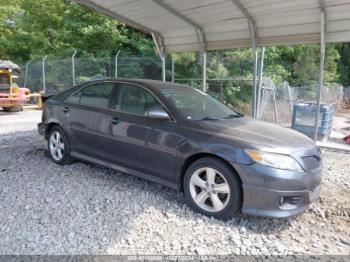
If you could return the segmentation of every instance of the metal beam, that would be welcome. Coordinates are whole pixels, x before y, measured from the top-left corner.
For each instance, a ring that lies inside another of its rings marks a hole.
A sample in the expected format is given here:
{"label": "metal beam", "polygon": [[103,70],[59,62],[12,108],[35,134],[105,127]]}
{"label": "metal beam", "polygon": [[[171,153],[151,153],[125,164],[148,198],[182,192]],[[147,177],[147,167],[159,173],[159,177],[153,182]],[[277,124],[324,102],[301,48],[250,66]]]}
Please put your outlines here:
{"label": "metal beam", "polygon": [[257,113],[256,115],[258,119],[259,117],[260,104],[261,96],[261,91],[263,79],[264,60],[265,54],[265,47],[261,47],[260,58],[259,76],[258,81],[258,89],[257,94],[258,92],[257,99]]}
{"label": "metal beam", "polygon": [[147,27],[137,23],[123,16],[109,10],[97,4],[90,0],[72,0],[75,2],[95,10],[96,11],[100,13],[102,13],[123,23],[127,24],[129,26],[139,30],[150,35],[151,35],[152,32],[157,34],[161,34],[159,32],[155,32],[155,31]]}
{"label": "metal beam", "polygon": [[317,104],[315,113],[314,132],[314,141],[317,142],[318,138],[319,119],[319,115],[321,104],[321,95],[323,87],[324,64],[325,58],[325,50],[326,46],[325,42],[326,26],[326,12],[325,7],[324,0],[320,0],[320,7],[321,11],[320,16],[320,61],[319,76],[318,80],[317,99]]}
{"label": "metal beam", "polygon": [[203,66],[202,71],[203,75],[202,73],[202,90],[203,92],[207,92],[208,91],[207,88],[207,52],[204,50],[202,53],[202,66]]}
{"label": "metal beam", "polygon": [[325,1],[323,0],[319,0],[319,5],[322,13],[323,11],[325,14]]}
{"label": "metal beam", "polygon": [[75,51],[72,56],[71,58],[72,68],[72,83],[74,87],[75,85],[75,57],[77,53],[77,51]]}
{"label": "metal beam", "polygon": [[241,0],[232,0],[235,5],[242,13],[246,18],[248,21],[249,29],[250,31],[252,27],[253,28],[255,32],[254,33],[255,38],[257,38],[257,28],[256,23],[253,17],[243,5],[240,1]]}
{"label": "metal beam", "polygon": [[180,12],[167,4],[162,0],[152,0],[153,2],[169,12],[181,20],[185,22],[194,28],[196,33],[197,38],[199,45],[199,50],[202,51],[206,48],[206,43],[204,31],[201,26],[196,23],[189,18],[184,15]]}
{"label": "metal beam", "polygon": [[43,88],[43,92],[45,95],[46,91],[46,73],[45,66],[45,62],[48,56],[46,54],[42,60],[42,74]]}
{"label": "metal beam", "polygon": [[202,87],[203,91],[206,91],[206,69],[207,71],[206,64],[206,39],[204,31],[201,26],[196,23],[186,16],[166,3],[162,0],[152,0],[153,2],[169,12],[192,27],[194,28],[196,35],[198,43],[198,47],[200,54],[201,52],[202,59],[202,63],[203,67],[202,72]]}
{"label": "metal beam", "polygon": [[254,19],[253,18],[248,11],[243,5],[240,1],[241,0],[232,0],[237,8],[238,8],[249,21],[255,23]]}
{"label": "metal beam", "polygon": [[118,61],[119,55],[121,51],[119,50],[118,50],[115,56],[115,77],[117,80],[118,76]]}
{"label": "metal beam", "polygon": [[252,111],[252,115],[255,119],[257,117],[258,105],[257,106],[258,101],[257,98],[258,94],[257,87],[257,67],[258,63],[257,52],[257,28],[256,23],[253,17],[252,16],[239,0],[232,0],[234,4],[242,13],[247,19],[248,20],[249,34],[250,34],[251,46],[253,50],[253,98]]}
{"label": "metal beam", "polygon": [[162,64],[162,81],[166,82],[166,76],[165,59],[166,55],[165,51],[164,40],[162,36],[154,33],[152,32],[151,34],[156,47],[158,53],[160,57]]}
{"label": "metal beam", "polygon": [[253,51],[253,96],[252,113],[252,117],[256,118],[257,116],[257,68],[258,62],[257,49],[256,36],[255,32],[256,32],[254,24],[249,21],[248,23],[252,49]]}
{"label": "metal beam", "polygon": [[31,63],[29,60],[26,64],[25,69],[25,73],[24,84],[24,88],[27,88],[27,79],[28,75],[29,65]]}
{"label": "metal beam", "polygon": [[173,58],[172,59],[172,66],[171,70],[172,74],[171,75],[171,80],[173,84],[175,81],[175,62]]}

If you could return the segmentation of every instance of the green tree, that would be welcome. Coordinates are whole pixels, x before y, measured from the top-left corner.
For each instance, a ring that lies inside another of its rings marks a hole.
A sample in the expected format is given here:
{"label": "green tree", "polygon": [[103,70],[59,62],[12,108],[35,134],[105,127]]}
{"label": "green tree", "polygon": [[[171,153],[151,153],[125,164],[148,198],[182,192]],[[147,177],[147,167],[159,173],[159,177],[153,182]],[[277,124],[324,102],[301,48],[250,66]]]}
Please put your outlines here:
{"label": "green tree", "polygon": [[14,60],[26,60],[39,58],[46,54],[50,54],[56,56],[66,56],[73,53],[73,49],[81,50],[86,53],[98,55],[114,52],[118,49],[122,49],[128,52],[139,54],[141,53],[153,53],[152,39],[144,34],[130,28],[120,23],[113,19],[82,6],[66,0],[14,0],[1,6],[0,27],[1,32],[0,43],[0,53],[3,57],[10,58]]}
{"label": "green tree", "polygon": [[8,48],[11,46],[12,42],[11,40],[7,40],[7,36],[11,35],[14,25],[16,16],[19,14],[19,1],[17,0],[13,0],[15,1],[3,1],[0,5],[0,58],[9,58],[8,52]]}
{"label": "green tree", "polygon": [[[153,57],[143,63],[129,59],[124,59],[129,66],[123,68],[125,76],[152,77],[160,74],[159,60],[155,55],[155,50],[151,37],[120,23],[113,19],[67,0],[12,0],[2,2],[0,6],[0,58],[12,59],[17,62],[38,59],[49,53],[51,57],[69,57],[75,50],[79,51],[78,56],[88,56],[93,58],[114,55],[117,50],[121,50],[124,57],[144,56]],[[264,76],[271,78],[276,84],[287,80],[292,85],[309,85],[317,82],[319,66],[319,44],[309,45],[266,47]],[[230,50],[212,51],[208,52],[208,78],[252,78],[252,50],[248,48]],[[350,85],[350,44],[327,44],[324,78],[326,82],[340,82],[345,85]],[[198,79],[186,83],[200,86],[202,71],[201,59],[197,52],[190,52],[171,55],[175,62],[176,79],[183,78]],[[146,65],[152,69],[145,69]],[[112,59],[108,64],[113,64]]]}
{"label": "green tree", "polygon": [[350,44],[348,43],[344,43],[342,44],[338,44],[337,47],[338,52],[339,50],[340,58],[340,62],[338,65],[338,70],[340,77],[340,83],[345,86],[348,87],[350,86]]}

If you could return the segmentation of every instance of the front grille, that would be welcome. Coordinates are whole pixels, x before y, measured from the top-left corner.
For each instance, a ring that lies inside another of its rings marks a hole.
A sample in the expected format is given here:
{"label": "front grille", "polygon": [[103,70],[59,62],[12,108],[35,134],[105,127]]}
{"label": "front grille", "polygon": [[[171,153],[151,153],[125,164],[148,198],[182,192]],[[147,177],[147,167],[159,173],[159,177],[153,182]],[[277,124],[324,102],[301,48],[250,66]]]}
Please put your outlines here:
{"label": "front grille", "polygon": [[0,83],[0,91],[2,92],[6,92],[10,91],[10,86],[11,88],[10,84],[6,84]]}
{"label": "front grille", "polygon": [[304,156],[303,158],[302,156],[303,164],[304,168],[308,171],[314,170],[319,168],[321,164],[321,159],[317,156]]}
{"label": "front grille", "polygon": [[10,78],[8,74],[0,73],[0,89],[2,92],[5,91],[9,91],[11,86],[10,82]]}

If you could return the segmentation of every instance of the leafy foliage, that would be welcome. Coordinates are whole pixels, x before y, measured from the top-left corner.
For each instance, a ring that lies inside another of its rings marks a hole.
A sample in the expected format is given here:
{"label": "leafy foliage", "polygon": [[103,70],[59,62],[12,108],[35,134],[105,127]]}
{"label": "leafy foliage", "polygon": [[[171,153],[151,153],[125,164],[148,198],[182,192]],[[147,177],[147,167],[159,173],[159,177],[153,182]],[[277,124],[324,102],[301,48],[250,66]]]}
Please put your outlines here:
{"label": "leafy foliage", "polygon": [[148,53],[153,52],[152,42],[151,38],[112,19],[89,9],[66,0],[12,0],[0,5],[0,57],[23,61],[42,57],[46,54],[50,54],[54,56],[63,57],[72,54],[74,49],[95,55],[101,55],[113,53],[118,49],[122,49],[135,54]]}
{"label": "leafy foliage", "polygon": [[340,83],[348,87],[350,86],[350,44],[348,43],[344,43],[342,44],[338,44],[336,47],[340,55],[340,60],[338,64],[338,70],[340,77]]}
{"label": "leafy foliage", "polygon": [[[145,77],[157,79],[160,77],[160,67],[159,60],[155,57],[154,46],[150,37],[110,18],[67,0],[12,0],[2,2],[0,6],[0,57],[18,62],[42,58],[45,54],[50,54],[51,58],[70,57],[75,50],[79,50],[79,56],[87,57],[93,60],[98,57],[105,56],[113,56],[117,50],[123,50],[121,61],[125,66],[120,69],[121,76]],[[291,85],[312,85],[317,81],[319,66],[319,45],[314,44],[310,45],[266,47],[264,76],[269,77],[275,82],[289,81]],[[252,78],[252,49],[240,49],[208,52],[208,79],[231,78]],[[326,82],[338,82],[350,87],[350,44],[328,44],[327,48],[324,78]],[[192,79],[188,84],[200,84],[202,68],[200,63],[201,59],[199,54],[193,53],[172,54],[172,57],[175,61],[175,78]],[[84,70],[93,70],[94,64],[82,66],[78,76],[81,81],[85,79]],[[114,70],[107,65],[113,64],[112,59],[99,64],[106,71]],[[232,82],[229,86],[238,91],[242,85]],[[141,61],[131,58],[137,56],[150,57]],[[170,70],[170,64],[166,67]]]}

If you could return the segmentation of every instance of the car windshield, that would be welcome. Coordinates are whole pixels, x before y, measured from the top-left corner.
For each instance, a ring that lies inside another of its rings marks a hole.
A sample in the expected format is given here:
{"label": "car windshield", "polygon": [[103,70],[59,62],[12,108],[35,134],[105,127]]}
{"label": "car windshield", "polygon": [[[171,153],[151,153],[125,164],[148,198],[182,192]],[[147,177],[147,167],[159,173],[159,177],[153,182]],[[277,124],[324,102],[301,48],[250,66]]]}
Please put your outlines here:
{"label": "car windshield", "polygon": [[196,121],[201,120],[217,120],[231,118],[241,117],[242,115],[233,111],[223,104],[207,94],[195,88],[174,86],[170,88],[162,88],[161,90],[162,94],[170,100],[175,106],[179,110],[189,119]]}

